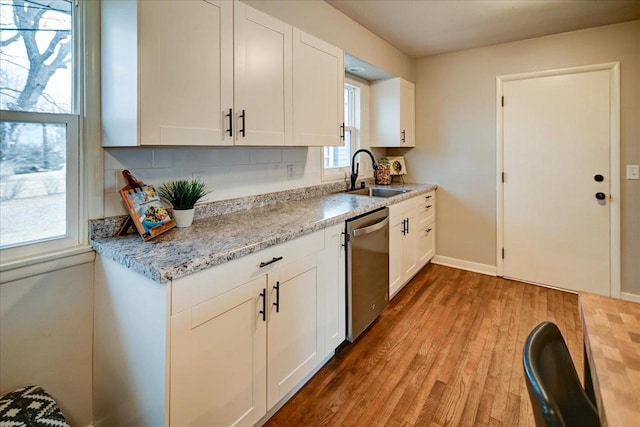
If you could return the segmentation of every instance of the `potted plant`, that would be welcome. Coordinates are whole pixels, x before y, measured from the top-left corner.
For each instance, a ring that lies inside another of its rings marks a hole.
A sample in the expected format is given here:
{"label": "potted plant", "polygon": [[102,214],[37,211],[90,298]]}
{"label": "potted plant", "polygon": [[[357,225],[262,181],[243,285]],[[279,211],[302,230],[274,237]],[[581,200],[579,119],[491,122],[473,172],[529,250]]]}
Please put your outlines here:
{"label": "potted plant", "polygon": [[174,218],[176,222],[176,227],[186,227],[190,226],[193,220],[194,212],[194,207],[197,201],[211,192],[207,187],[205,183],[196,179],[179,179],[163,183],[158,189],[158,195],[172,205]]}

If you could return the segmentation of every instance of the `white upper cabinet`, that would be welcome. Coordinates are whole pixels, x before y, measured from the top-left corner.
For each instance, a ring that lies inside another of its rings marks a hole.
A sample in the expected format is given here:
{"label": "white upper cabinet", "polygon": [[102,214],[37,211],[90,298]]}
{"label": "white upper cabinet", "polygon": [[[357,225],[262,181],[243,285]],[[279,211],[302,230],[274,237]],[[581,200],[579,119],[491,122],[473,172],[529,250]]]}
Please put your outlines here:
{"label": "white upper cabinet", "polygon": [[371,87],[371,147],[415,147],[415,85],[401,78],[394,78],[372,82]]}
{"label": "white upper cabinet", "polygon": [[163,1],[117,1],[101,1],[102,49],[102,117],[104,146],[167,145],[230,145],[234,142],[228,132],[229,120],[223,113],[233,105],[233,3],[227,2],[161,0]]}
{"label": "white upper cabinet", "polygon": [[102,86],[102,145],[106,147],[129,146],[204,146],[237,145],[272,146],[303,145],[342,145],[340,126],[343,120],[344,52],[289,25],[237,1],[193,0],[103,0],[101,4]]}
{"label": "white upper cabinet", "polygon": [[345,145],[342,136],[342,127],[344,119],[344,52],[340,49],[295,28],[293,32],[293,95],[294,127],[293,144],[303,146],[332,146]]}
{"label": "white upper cabinet", "polygon": [[292,137],[292,77],[291,47],[292,41],[292,27],[272,17],[247,6],[240,2],[236,2],[234,12],[235,116],[234,137],[236,145],[248,145],[277,146],[290,145]]}

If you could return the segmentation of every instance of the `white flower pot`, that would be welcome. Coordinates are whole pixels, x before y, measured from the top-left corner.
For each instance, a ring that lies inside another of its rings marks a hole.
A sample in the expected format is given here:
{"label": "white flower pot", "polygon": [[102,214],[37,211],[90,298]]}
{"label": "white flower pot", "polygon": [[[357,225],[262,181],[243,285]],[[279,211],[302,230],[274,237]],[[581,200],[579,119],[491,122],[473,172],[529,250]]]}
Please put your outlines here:
{"label": "white flower pot", "polygon": [[182,210],[173,209],[173,216],[176,223],[176,227],[182,228],[191,226],[194,217],[194,213],[195,209],[194,208],[190,209]]}

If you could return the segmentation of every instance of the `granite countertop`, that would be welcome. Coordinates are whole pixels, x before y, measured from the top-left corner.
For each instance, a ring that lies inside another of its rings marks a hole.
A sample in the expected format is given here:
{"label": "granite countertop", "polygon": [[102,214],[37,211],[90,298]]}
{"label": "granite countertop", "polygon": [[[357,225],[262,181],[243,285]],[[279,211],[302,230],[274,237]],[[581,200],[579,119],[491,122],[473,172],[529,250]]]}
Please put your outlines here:
{"label": "granite countertop", "polygon": [[412,190],[389,198],[372,197],[348,194],[344,192],[291,201],[221,215],[197,218],[190,227],[173,229],[145,243],[137,234],[96,239],[91,242],[94,249],[103,256],[119,263],[159,283],[165,283],[266,248],[325,228],[362,214],[436,189],[436,185],[422,184],[403,184],[384,187]]}

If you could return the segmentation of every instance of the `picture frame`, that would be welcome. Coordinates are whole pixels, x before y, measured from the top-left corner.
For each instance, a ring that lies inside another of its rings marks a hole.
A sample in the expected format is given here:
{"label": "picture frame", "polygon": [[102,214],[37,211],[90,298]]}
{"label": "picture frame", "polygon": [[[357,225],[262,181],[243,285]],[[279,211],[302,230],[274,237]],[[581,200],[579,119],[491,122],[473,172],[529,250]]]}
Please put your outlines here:
{"label": "picture frame", "polygon": [[405,162],[403,156],[397,156],[393,157],[388,157],[389,162],[392,176],[405,175],[407,174]]}

